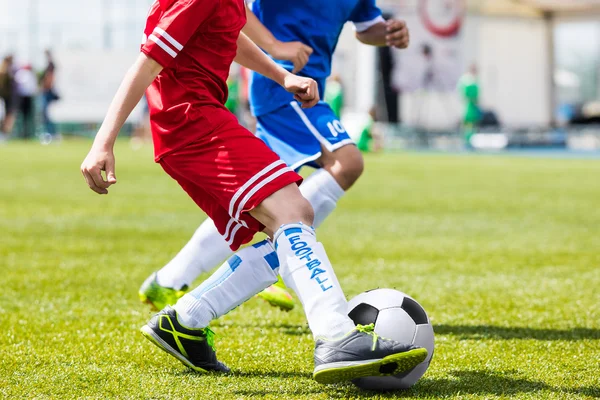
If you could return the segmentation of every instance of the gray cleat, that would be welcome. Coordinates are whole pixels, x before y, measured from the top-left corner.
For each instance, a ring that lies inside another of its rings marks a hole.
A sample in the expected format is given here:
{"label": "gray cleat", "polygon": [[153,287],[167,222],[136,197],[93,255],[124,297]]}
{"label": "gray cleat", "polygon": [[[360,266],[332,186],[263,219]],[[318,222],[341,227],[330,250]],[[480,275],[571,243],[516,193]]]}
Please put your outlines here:
{"label": "gray cleat", "polygon": [[411,370],[425,360],[428,354],[426,349],[379,337],[374,331],[374,325],[363,326],[359,324],[355,329],[338,340],[329,340],[321,338],[317,338],[315,346],[314,360],[315,366],[313,377],[319,383],[327,384],[348,381],[358,378],[374,376],[391,376]]}

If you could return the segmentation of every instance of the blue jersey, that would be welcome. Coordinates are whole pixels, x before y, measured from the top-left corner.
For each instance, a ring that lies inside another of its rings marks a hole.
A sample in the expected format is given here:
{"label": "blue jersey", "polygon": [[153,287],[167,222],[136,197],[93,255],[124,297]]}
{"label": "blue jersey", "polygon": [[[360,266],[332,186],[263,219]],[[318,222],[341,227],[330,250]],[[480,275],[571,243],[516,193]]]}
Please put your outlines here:
{"label": "blue jersey", "polygon": [[[374,0],[308,0],[294,1],[272,0],[256,0],[251,7],[257,17],[273,34],[281,42],[299,41],[313,48],[313,53],[310,57],[309,61],[299,75],[311,77],[317,81],[322,99],[324,94],[325,82],[331,71],[332,57],[338,42],[339,37],[345,22],[354,22],[358,31],[366,29],[371,25],[381,20],[381,11],[376,5]],[[261,75],[253,73],[251,78],[250,91],[250,101],[254,115],[258,116],[275,110],[291,102],[294,98],[276,83]],[[274,60],[279,64],[290,71],[294,68],[291,62]]]}

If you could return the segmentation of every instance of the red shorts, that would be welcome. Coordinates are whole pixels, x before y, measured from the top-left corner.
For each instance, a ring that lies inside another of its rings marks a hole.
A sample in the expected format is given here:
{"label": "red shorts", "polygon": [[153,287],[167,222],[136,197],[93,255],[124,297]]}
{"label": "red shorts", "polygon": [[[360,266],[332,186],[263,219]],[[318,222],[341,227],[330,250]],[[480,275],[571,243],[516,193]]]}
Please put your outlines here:
{"label": "red shorts", "polygon": [[301,183],[302,179],[298,174],[288,168],[284,162],[258,138],[240,125],[233,116],[211,133],[194,142],[189,144],[162,157],[159,162],[165,171],[174,178],[203,211],[213,220],[217,228],[234,251],[243,244],[251,241],[255,233],[263,230],[264,226],[247,212],[256,207],[266,198],[287,185]]}

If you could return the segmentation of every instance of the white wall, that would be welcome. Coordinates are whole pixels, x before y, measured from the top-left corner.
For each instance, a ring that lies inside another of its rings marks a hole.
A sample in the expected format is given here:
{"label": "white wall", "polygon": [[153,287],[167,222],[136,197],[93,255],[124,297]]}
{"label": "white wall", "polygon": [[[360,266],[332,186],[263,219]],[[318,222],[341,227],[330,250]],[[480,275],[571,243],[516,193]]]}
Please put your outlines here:
{"label": "white wall", "polygon": [[548,33],[549,27],[543,19],[520,19],[497,17],[482,17],[479,25],[476,52],[481,75],[482,106],[496,110],[502,122],[508,125],[545,125],[550,123],[552,110],[550,109],[551,77],[549,58]]}
{"label": "white wall", "polygon": [[[53,117],[59,121],[80,122],[101,121],[104,117],[110,103],[126,72],[136,59],[139,52],[126,50],[100,51],[73,50],[69,51],[60,51],[55,54],[57,61],[58,70],[56,88],[62,100],[53,104],[50,111]],[[132,114],[131,119],[139,118],[138,112],[142,109],[138,109]]]}

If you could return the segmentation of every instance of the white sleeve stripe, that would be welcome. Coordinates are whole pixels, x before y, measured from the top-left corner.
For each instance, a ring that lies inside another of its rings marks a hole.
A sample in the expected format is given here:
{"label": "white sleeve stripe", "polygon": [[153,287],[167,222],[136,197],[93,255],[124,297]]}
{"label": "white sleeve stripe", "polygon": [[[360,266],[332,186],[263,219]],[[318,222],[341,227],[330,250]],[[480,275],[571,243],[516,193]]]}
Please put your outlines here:
{"label": "white sleeve stripe", "polygon": [[149,36],[149,40],[153,41],[155,43],[172,57],[175,58],[178,54],[173,50],[159,38],[152,34],[152,35]]}
{"label": "white sleeve stripe", "polygon": [[178,50],[181,51],[183,48],[183,46],[169,34],[161,28],[157,26],[154,30],[154,33],[157,33],[165,39]]}
{"label": "white sleeve stripe", "polygon": [[385,19],[380,15],[377,17],[369,21],[361,22],[356,22],[354,23],[354,27],[355,31],[359,33],[367,30],[373,26],[381,22],[385,22]]}

